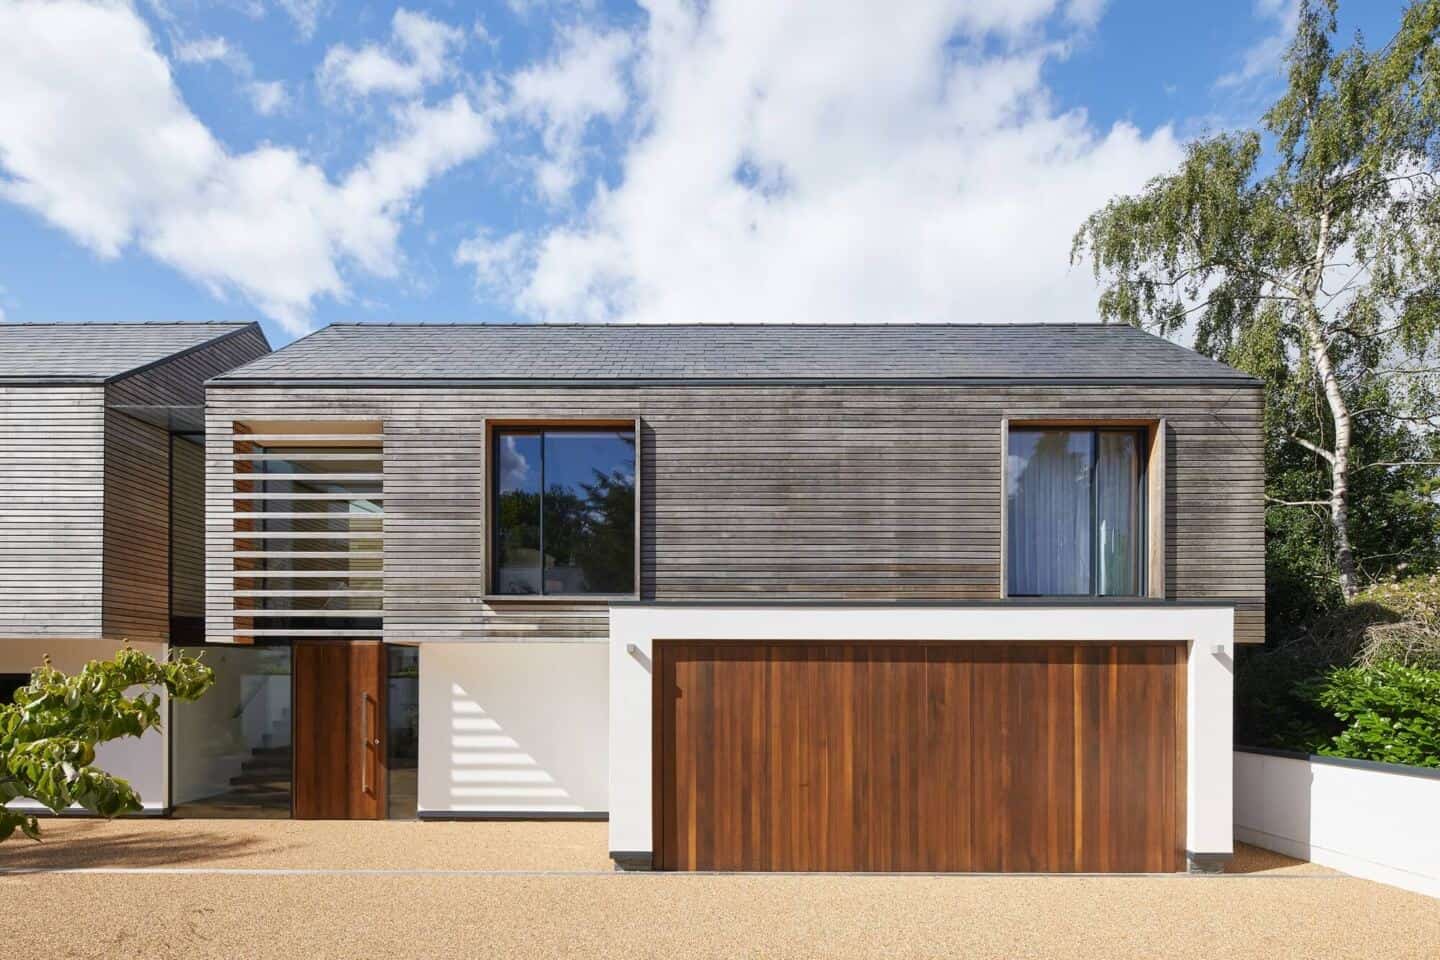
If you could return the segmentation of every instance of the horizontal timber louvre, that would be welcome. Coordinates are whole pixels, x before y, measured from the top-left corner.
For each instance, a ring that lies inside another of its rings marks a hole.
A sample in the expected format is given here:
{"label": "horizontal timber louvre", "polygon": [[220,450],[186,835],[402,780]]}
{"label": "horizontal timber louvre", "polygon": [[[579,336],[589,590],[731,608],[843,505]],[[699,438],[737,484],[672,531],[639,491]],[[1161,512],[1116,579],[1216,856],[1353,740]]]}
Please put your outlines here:
{"label": "horizontal timber louvre", "polygon": [[315,637],[381,638],[383,628],[384,438],[381,423],[360,421],[234,423],[228,470],[220,475],[230,484],[230,599],[233,623],[227,637],[235,642]]}

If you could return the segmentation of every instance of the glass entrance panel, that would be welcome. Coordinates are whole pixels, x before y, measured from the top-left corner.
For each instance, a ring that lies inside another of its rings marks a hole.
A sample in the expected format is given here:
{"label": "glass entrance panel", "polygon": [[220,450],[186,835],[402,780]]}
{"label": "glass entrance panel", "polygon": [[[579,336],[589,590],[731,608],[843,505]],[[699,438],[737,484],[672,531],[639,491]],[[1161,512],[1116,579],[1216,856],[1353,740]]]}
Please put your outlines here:
{"label": "glass entrance panel", "polygon": [[386,692],[388,795],[387,816],[391,819],[415,819],[418,807],[419,670],[418,647],[389,646],[387,653],[387,683]]}
{"label": "glass entrance panel", "polygon": [[292,782],[291,699],[292,660],[288,646],[231,647],[206,646],[201,660],[215,671],[215,685],[195,702],[173,702],[170,729],[172,749],[171,801],[176,817],[281,818],[290,817]]}

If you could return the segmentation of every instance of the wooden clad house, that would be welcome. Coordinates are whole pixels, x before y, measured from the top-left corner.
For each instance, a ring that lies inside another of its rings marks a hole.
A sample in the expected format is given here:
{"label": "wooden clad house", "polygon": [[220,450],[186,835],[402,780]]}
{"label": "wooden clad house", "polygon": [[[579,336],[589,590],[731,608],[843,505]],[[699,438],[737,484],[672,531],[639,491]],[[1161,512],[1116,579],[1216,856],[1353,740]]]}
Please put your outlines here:
{"label": "wooden clad house", "polygon": [[[0,324],[0,697],[7,698],[46,654],[62,669],[75,669],[91,658],[111,657],[124,641],[157,653],[174,638],[200,635],[203,618],[203,386],[206,379],[261,356],[270,349],[258,324]],[[164,808],[166,760],[163,739],[158,733],[139,743],[121,743],[105,748],[110,768],[136,782],[151,809]]]}
{"label": "wooden clad house", "polygon": [[205,637],[224,692],[175,712],[172,799],[178,810],[326,817],[607,817],[616,862],[664,869],[1158,871],[1213,866],[1230,854],[1231,672],[1234,644],[1263,641],[1262,388],[1246,375],[1132,328],[1094,325],[654,326],[334,325],[210,381],[205,412]]}

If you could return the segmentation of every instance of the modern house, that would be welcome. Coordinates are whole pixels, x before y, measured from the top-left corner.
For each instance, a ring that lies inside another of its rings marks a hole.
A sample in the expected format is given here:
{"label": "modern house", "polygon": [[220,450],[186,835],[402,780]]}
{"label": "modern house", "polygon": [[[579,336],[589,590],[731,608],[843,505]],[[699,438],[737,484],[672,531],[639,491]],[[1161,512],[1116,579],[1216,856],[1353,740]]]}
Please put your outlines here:
{"label": "modern house", "polygon": [[612,856],[623,865],[685,870],[1168,871],[1215,866],[1231,853],[1231,705],[1233,644],[1263,641],[1262,389],[1246,375],[1130,327],[1088,325],[662,326],[334,325],[210,380],[205,411],[205,644],[221,678],[211,695],[174,710],[170,799],[177,812],[365,818],[608,817]]}
{"label": "modern house", "polygon": [[[90,659],[112,657],[124,642],[159,655],[168,643],[201,637],[204,612],[203,552],[204,500],[203,402],[206,379],[265,354],[270,349],[258,324],[4,324],[0,324],[0,698],[6,701],[47,654],[58,668],[75,671]],[[122,741],[100,747],[101,764],[129,778],[141,792],[151,813],[164,811],[168,770],[165,735],[155,732],[140,741]]]}

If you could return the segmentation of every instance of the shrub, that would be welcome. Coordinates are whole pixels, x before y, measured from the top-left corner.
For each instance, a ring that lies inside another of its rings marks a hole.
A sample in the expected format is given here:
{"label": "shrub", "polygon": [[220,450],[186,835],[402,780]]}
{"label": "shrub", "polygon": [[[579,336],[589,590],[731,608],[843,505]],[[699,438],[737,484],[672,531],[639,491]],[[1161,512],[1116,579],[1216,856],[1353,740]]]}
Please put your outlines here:
{"label": "shrub", "polygon": [[1390,660],[1369,665],[1333,668],[1323,678],[1300,685],[1304,697],[1328,711],[1345,727],[1315,752],[1326,755],[1426,767],[1440,767],[1440,670],[1409,666]]}

